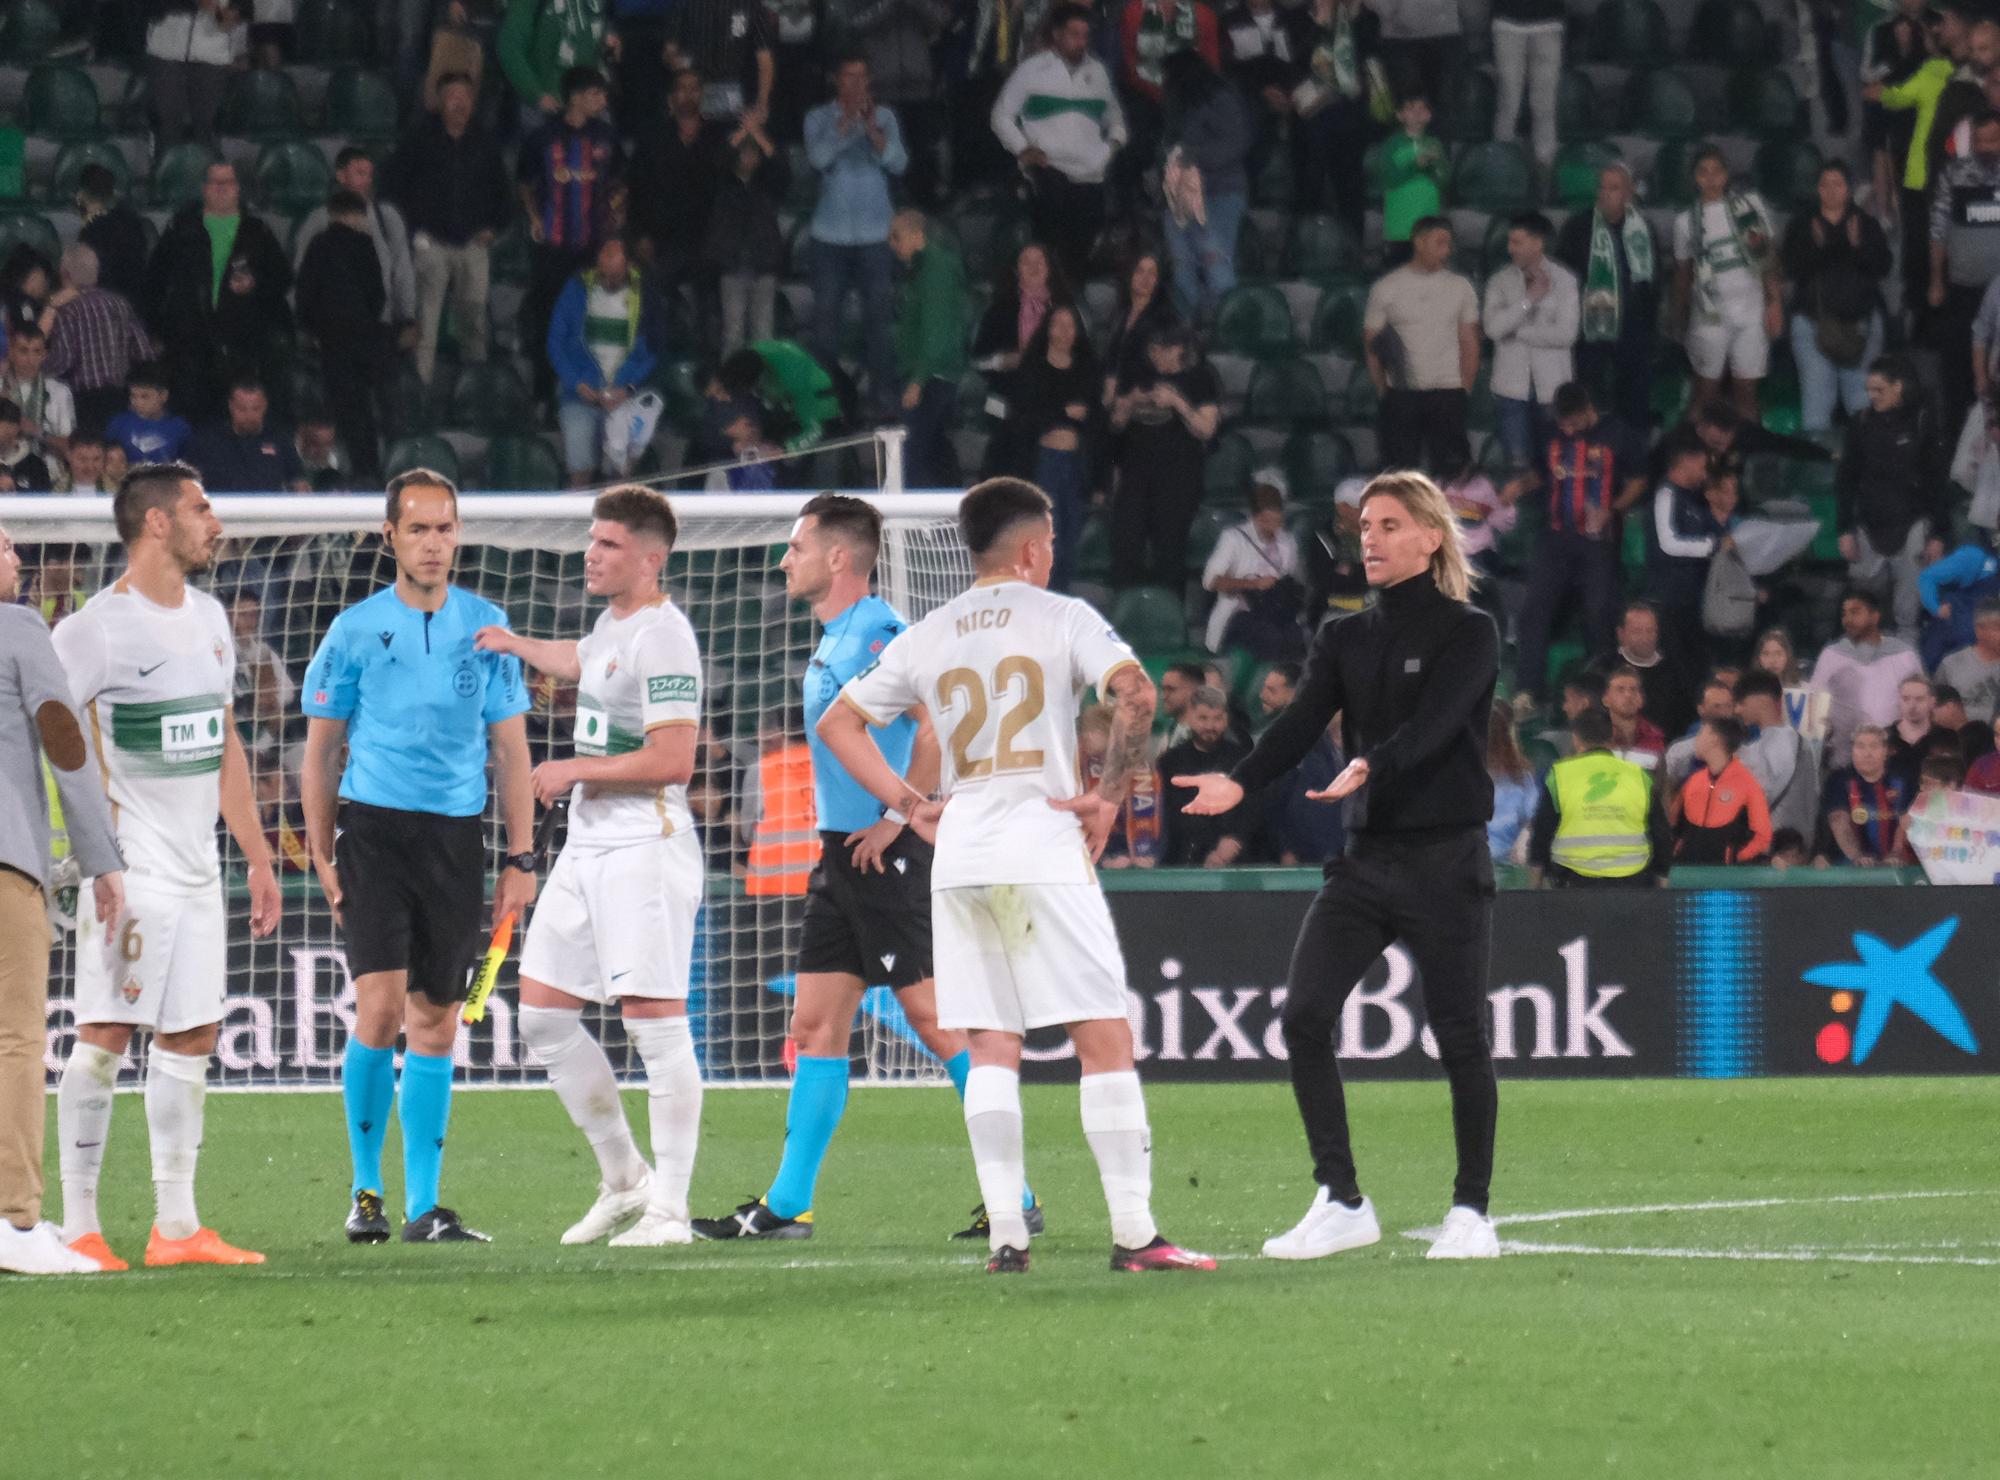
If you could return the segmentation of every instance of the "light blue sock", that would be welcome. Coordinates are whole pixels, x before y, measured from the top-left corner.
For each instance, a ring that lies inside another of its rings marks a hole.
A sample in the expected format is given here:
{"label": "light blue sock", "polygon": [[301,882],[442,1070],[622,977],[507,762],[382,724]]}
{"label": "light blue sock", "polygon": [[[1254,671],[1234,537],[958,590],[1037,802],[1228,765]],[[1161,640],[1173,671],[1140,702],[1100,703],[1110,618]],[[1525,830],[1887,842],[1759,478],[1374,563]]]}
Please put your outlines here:
{"label": "light blue sock", "polygon": [[448,1125],[454,1065],[451,1056],[429,1056],[406,1052],[399,1084],[399,1115],[404,1153],[406,1217],[412,1221],[438,1206],[443,1148]]}
{"label": "light blue sock", "polygon": [[[969,1050],[963,1050],[943,1064],[962,1102],[971,1065]],[[1024,1183],[1022,1207],[1024,1211],[1034,1207],[1035,1201],[1031,1186]]]}
{"label": "light blue sock", "polygon": [[342,1070],[342,1089],[353,1170],[352,1195],[367,1189],[380,1193],[384,1185],[381,1168],[382,1154],[395,1092],[394,1054],[391,1048],[371,1048],[352,1035],[347,1041]]}
{"label": "light blue sock", "polygon": [[847,1058],[799,1056],[788,1105],[786,1136],[780,1169],[764,1201],[778,1217],[796,1217],[812,1208],[817,1175],[845,1108],[849,1084],[849,1062]]}

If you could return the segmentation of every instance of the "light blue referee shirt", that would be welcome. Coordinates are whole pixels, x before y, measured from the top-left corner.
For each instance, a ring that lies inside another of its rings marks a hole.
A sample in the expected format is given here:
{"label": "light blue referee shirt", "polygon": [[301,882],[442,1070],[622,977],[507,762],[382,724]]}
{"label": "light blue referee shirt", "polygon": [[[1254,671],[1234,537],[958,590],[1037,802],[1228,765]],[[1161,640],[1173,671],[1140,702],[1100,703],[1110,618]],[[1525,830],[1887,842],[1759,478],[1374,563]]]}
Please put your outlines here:
{"label": "light blue referee shirt", "polygon": [[301,705],[306,716],[347,721],[348,760],[338,793],[342,798],[386,808],[457,817],[480,815],[487,799],[488,726],[525,712],[530,705],[518,658],[475,650],[472,637],[484,625],[509,625],[504,609],[462,588],[448,588],[444,605],[434,614],[407,606],[390,586],[345,611],[333,621],[308,671]]}
{"label": "light blue referee shirt", "polygon": [[[820,829],[846,833],[866,829],[881,819],[883,805],[848,774],[817,734],[818,721],[848,681],[875,663],[889,642],[906,630],[908,624],[888,602],[870,594],[829,620],[804,678],[804,710],[807,736],[813,764],[817,824]],[[892,768],[901,776],[909,769],[917,724],[906,714],[870,733]]]}

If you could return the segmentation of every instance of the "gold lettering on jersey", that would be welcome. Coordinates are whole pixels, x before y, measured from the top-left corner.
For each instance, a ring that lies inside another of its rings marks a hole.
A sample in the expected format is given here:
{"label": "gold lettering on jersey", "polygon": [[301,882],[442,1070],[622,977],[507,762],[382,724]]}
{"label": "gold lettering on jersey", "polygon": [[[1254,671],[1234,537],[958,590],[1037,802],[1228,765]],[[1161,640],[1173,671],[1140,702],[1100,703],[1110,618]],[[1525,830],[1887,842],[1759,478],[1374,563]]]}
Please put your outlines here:
{"label": "gold lettering on jersey", "polygon": [[962,638],[983,630],[996,630],[1005,628],[1011,620],[1012,608],[984,608],[961,615],[956,622],[956,635]]}
{"label": "gold lettering on jersey", "polygon": [[[1017,749],[1015,744],[1024,729],[1042,715],[1046,700],[1046,681],[1040,665],[1030,658],[1016,656],[1003,659],[986,680],[970,668],[954,668],[940,675],[937,686],[940,710],[953,710],[961,700],[966,708],[948,736],[956,781],[984,780],[992,775],[1036,771],[1044,765],[1045,753],[1039,749]],[[992,756],[975,756],[970,752],[984,730],[989,716],[989,691],[994,701],[1015,700],[1000,717],[995,752]]]}

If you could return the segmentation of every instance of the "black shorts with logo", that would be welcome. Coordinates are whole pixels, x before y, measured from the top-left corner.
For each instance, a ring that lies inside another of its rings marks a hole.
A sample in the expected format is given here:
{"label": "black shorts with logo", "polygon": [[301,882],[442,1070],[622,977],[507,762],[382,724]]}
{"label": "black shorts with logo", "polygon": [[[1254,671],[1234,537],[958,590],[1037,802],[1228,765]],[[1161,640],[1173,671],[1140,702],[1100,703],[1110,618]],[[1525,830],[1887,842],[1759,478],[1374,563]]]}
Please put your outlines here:
{"label": "black shorts with logo", "polygon": [[898,990],[933,976],[930,886],[933,849],[907,828],[883,855],[883,873],[856,869],[843,832],[821,831],[822,855],[809,884],[797,966],[799,973],[848,974],[859,978],[867,985],[886,984]]}
{"label": "black shorts with logo", "polygon": [[335,859],[342,892],[343,938],[351,975],[406,969],[409,989],[443,1006],[466,999],[472,967],[480,951],[486,889],[486,838],[482,819],[388,809],[343,799],[338,808]]}

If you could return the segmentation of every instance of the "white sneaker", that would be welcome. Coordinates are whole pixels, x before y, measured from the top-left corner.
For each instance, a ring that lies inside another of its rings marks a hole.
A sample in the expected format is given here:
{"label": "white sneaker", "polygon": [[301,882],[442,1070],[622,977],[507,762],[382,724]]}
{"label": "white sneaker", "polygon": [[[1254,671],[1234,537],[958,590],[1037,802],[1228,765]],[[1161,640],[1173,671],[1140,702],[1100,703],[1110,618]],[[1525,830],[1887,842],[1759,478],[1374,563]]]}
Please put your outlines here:
{"label": "white sneaker", "polygon": [[657,1247],[692,1243],[695,1239],[687,1216],[654,1207],[647,1210],[642,1218],[632,1228],[610,1240],[610,1247],[629,1248]]}
{"label": "white sneaker", "polygon": [[0,1219],[0,1271],[31,1275],[95,1274],[104,1272],[98,1262],[67,1247],[56,1225],[44,1220],[26,1231]]}
{"label": "white sneaker", "polygon": [[1381,1237],[1380,1226],[1371,1202],[1364,1197],[1358,1209],[1349,1209],[1331,1198],[1328,1188],[1321,1186],[1302,1220],[1291,1229],[1266,1241],[1262,1251],[1265,1257],[1292,1260],[1309,1260],[1378,1243]]}
{"label": "white sneaker", "polygon": [[1427,1257],[1431,1259],[1485,1259],[1500,1257],[1500,1248],[1495,1227],[1490,1218],[1470,1207],[1454,1205],[1448,1212],[1440,1236],[1429,1249]]}
{"label": "white sneaker", "polygon": [[581,1245],[593,1243],[624,1227],[644,1213],[650,1197],[653,1176],[649,1170],[633,1188],[619,1190],[600,1183],[596,1200],[585,1216],[562,1234],[560,1242],[565,1245]]}

